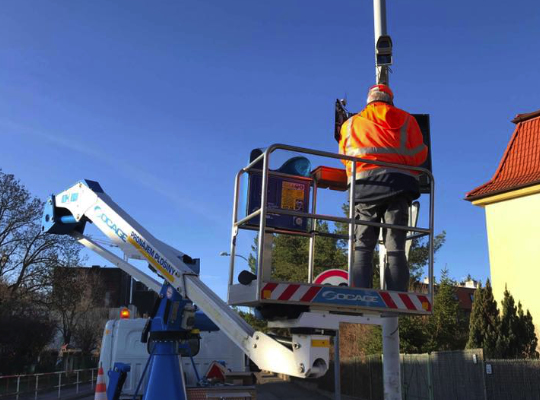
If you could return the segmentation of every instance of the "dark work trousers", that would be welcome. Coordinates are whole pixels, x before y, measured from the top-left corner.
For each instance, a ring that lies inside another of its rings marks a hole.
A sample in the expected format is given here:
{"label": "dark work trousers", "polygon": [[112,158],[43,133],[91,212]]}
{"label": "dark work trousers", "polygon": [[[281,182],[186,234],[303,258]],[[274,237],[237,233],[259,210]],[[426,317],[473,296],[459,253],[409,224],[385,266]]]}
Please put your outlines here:
{"label": "dark work trousers", "polygon": [[[409,272],[405,253],[406,231],[394,229],[383,229],[383,238],[387,253],[387,265],[385,269],[385,277],[387,290],[408,291],[409,277]],[[356,225],[355,232],[355,246],[354,263],[352,269],[352,283],[354,287],[367,288],[372,288],[373,264],[373,259],[375,247],[378,241],[380,228],[363,225]],[[398,195],[375,203],[355,203],[355,218],[359,220],[407,226],[410,202],[408,198],[402,195]]]}

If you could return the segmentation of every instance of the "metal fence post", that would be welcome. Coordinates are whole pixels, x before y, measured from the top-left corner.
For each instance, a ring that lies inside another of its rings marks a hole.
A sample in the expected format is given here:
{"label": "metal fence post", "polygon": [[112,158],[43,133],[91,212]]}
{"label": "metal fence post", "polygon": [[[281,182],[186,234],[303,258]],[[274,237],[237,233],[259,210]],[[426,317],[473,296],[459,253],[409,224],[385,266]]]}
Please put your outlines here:
{"label": "metal fence post", "polygon": [[59,376],[58,385],[58,397],[60,400],[61,396],[61,378],[62,372],[61,372],[57,375]]}
{"label": "metal fence post", "polygon": [[94,387],[94,369],[91,369],[91,389],[95,388]]}
{"label": "metal fence post", "polygon": [[399,357],[400,369],[400,385],[402,394],[405,393],[405,398],[407,398],[407,388],[405,380],[404,365],[404,355],[400,353]]}
{"label": "metal fence post", "polygon": [[482,352],[482,357],[481,366],[480,364],[482,371],[482,379],[483,387],[484,399],[487,400],[488,400],[487,390],[486,377],[486,373],[484,356],[483,349]]}
{"label": "metal fence post", "polygon": [[18,376],[17,379],[16,395],[16,399],[18,400],[19,398],[20,381],[20,376]]}
{"label": "metal fence post", "polygon": [[78,395],[79,391],[79,370],[77,370],[76,381],[76,392]]}
{"label": "metal fence post", "polygon": [[429,398],[430,400],[434,400],[433,380],[432,379],[432,368],[431,355],[432,354],[428,353],[428,359],[427,372],[428,388]]}
{"label": "metal fence post", "polygon": [[36,375],[35,391],[35,395],[34,399],[37,400],[38,394],[38,383],[39,375]]}
{"label": "metal fence post", "polygon": [[340,345],[340,341],[339,330],[336,330],[334,340],[334,387],[334,400],[341,400],[341,385],[340,364],[340,357],[339,353]]}
{"label": "metal fence post", "polygon": [[372,357],[368,357],[368,366],[369,384],[369,391],[370,395],[369,400],[373,400],[372,380],[372,376],[371,363]]}

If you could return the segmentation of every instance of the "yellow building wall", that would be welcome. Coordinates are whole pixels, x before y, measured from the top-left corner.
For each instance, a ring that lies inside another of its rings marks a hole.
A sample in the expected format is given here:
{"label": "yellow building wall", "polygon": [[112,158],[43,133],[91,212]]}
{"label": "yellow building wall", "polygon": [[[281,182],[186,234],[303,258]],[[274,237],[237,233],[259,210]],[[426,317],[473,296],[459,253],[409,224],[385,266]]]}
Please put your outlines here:
{"label": "yellow building wall", "polygon": [[521,301],[524,310],[528,309],[531,313],[536,327],[537,336],[540,337],[540,192],[522,197],[507,199],[489,204],[484,204],[488,237],[491,278],[494,296],[500,309],[504,291],[506,285],[516,301]]}

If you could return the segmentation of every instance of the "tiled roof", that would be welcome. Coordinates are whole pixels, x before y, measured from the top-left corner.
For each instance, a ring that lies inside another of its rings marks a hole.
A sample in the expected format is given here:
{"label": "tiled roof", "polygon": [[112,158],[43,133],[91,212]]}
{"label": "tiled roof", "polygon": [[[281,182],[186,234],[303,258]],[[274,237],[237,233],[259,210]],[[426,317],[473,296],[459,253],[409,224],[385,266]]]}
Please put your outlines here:
{"label": "tiled roof", "polygon": [[516,128],[510,140],[506,150],[496,171],[491,180],[467,193],[465,199],[469,201],[475,200],[537,184],[540,184],[540,110],[530,113],[517,115],[512,122],[517,124]]}

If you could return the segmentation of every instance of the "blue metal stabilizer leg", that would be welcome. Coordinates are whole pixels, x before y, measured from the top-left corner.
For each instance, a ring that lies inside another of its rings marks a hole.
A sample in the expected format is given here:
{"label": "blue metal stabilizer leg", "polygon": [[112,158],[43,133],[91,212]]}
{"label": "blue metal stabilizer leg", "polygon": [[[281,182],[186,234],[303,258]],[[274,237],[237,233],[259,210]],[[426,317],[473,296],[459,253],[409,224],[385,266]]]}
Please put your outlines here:
{"label": "blue metal stabilizer leg", "polygon": [[179,358],[177,344],[172,342],[157,342],[153,344],[155,346],[152,366],[144,399],[145,400],[169,399],[174,400],[186,400],[187,397],[182,368]]}
{"label": "blue metal stabilizer leg", "polygon": [[180,358],[181,354],[191,355],[189,340],[199,340],[199,330],[213,331],[218,330],[217,326],[211,322],[209,318],[201,313],[196,313],[196,309],[190,300],[184,298],[170,285],[165,283],[160,291],[160,295],[148,324],[143,331],[141,341],[149,344],[151,351],[149,363],[149,372],[148,383],[143,398],[145,400],[187,400],[187,396]]}
{"label": "blue metal stabilizer leg", "polygon": [[148,383],[143,398],[145,400],[187,400],[187,396],[180,358],[180,351],[181,343],[191,337],[195,319],[195,310],[191,302],[185,299],[170,285],[166,283],[162,287],[158,301],[150,322],[148,341],[151,349],[151,365],[149,371]]}
{"label": "blue metal stabilizer leg", "polygon": [[123,386],[127,377],[127,374],[131,369],[130,365],[124,363],[116,362],[112,370],[108,371],[109,381],[109,386],[107,389],[107,396],[108,400],[119,400]]}

